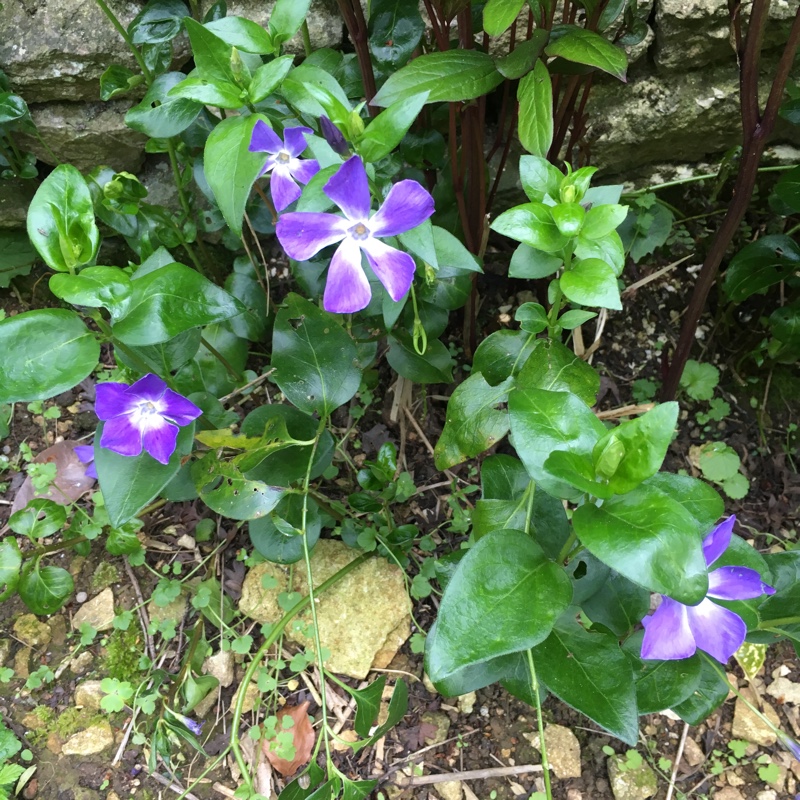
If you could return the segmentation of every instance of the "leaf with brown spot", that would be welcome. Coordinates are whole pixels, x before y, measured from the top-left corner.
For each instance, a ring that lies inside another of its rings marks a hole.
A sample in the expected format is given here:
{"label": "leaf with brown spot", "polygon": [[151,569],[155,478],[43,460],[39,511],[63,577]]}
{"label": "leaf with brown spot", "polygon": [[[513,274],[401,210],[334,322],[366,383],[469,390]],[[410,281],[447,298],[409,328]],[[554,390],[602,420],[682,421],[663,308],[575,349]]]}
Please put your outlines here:
{"label": "leaf with brown spot", "polygon": [[[314,747],[316,737],[307,712],[310,703],[307,701],[298,706],[286,706],[277,713],[279,731],[289,730],[292,734],[295,754],[293,760],[285,760],[271,750],[274,740],[264,740],[262,744],[265,755],[275,770],[285,777],[294,775],[298,769],[309,761]],[[288,729],[283,727],[283,718],[289,716],[294,722]]]}

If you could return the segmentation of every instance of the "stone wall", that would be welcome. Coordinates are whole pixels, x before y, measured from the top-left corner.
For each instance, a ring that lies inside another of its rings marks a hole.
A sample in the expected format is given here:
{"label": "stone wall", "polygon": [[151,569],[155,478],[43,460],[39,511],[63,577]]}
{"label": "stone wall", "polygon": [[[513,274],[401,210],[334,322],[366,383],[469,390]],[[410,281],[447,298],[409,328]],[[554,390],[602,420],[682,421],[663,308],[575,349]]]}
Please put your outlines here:
{"label": "stone wall", "polygon": [[[588,136],[592,161],[609,174],[626,174],[629,170],[680,158],[683,162],[706,159],[738,143],[737,64],[730,44],[726,0],[656,0],[648,18],[651,30],[644,44],[635,49],[627,86],[609,79],[597,81],[589,107],[592,123]],[[109,64],[135,65],[124,43],[93,0],[8,0],[0,6],[0,66],[7,74],[15,91],[27,100],[46,147],[33,136],[21,142],[43,162],[68,161],[85,170],[104,162],[117,170],[156,172],[153,162],[146,168],[143,137],[125,126],[123,116],[133,101],[128,99],[104,103],[99,100],[99,77]],[[308,20],[313,45],[335,47],[342,42],[343,26],[332,0],[315,0]],[[799,0],[773,0],[770,25],[765,40],[765,65],[774,65]],[[0,228],[21,225],[31,190],[29,182],[0,181]],[[265,24],[275,0],[229,0],[229,11]],[[107,0],[126,26],[143,5],[143,0]],[[176,40],[174,68],[180,68],[191,56],[186,38]],[[786,125],[778,136],[791,143],[798,135]]]}

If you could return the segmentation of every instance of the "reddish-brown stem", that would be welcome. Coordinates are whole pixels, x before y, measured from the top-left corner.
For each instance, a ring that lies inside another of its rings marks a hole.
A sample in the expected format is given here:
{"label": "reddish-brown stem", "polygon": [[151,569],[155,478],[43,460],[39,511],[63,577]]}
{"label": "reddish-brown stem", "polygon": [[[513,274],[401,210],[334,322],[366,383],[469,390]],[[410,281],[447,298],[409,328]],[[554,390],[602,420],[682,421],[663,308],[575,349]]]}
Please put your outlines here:
{"label": "reddish-brown stem", "polygon": [[440,21],[432,5],[431,0],[424,0],[424,3],[439,50],[443,52],[449,50],[449,45],[447,37],[444,32]]}
{"label": "reddish-brown stem", "polygon": [[370,104],[376,93],[376,85],[369,47],[367,25],[359,0],[337,0],[338,4],[352,43],[355,49],[362,77],[369,116],[375,116],[380,110]]}
{"label": "reddish-brown stem", "polygon": [[572,154],[575,146],[580,140],[585,129],[585,109],[592,84],[593,75],[590,73],[587,77],[582,93],[578,108],[573,117],[573,125],[566,151],[566,157],[572,164],[576,163]]}
{"label": "reddish-brown stem", "polygon": [[568,80],[563,95],[560,100],[554,121],[554,138],[548,153],[548,158],[553,164],[557,160],[568,129],[571,116],[575,105],[582,76],[573,74]]}

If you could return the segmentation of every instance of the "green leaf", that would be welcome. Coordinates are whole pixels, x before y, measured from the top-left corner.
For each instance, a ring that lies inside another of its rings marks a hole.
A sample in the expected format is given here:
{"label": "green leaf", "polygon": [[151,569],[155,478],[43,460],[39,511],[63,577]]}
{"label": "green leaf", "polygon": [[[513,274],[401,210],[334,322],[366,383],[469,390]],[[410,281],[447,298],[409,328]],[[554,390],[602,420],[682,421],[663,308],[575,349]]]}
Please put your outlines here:
{"label": "green leaf", "polygon": [[724,702],[730,690],[729,684],[719,676],[717,672],[705,659],[701,658],[700,678],[692,693],[688,698],[671,708],[686,722],[691,725],[699,725],[709,718],[712,712]]}
{"label": "green leaf", "polygon": [[261,518],[275,508],[284,493],[284,489],[267,485],[259,481],[247,479],[233,463],[219,461],[215,452],[210,452],[192,465],[191,474],[201,498],[212,510],[231,519],[242,520],[251,520]]}
{"label": "green leaf", "polygon": [[18,592],[25,605],[36,615],[51,615],[60,609],[74,590],[74,582],[69,572],[65,569],[58,567],[50,566],[38,567],[24,573],[20,578],[18,586]]}
{"label": "green leaf", "polygon": [[551,208],[551,212],[556,223],[559,229],[565,236],[574,237],[578,235],[586,215],[584,208],[579,203],[571,202],[561,203]]}
{"label": "green leaf", "polygon": [[230,117],[217,125],[207,139],[204,154],[204,173],[226,222],[237,235],[241,237],[244,211],[250,192],[264,165],[268,154],[250,152],[249,147],[254,126],[259,119],[270,124],[262,114]]}
{"label": "green leaf", "polygon": [[36,254],[26,233],[20,230],[2,230],[0,234],[0,288],[8,288],[11,278],[28,274],[36,258]]}
{"label": "green leaf", "polygon": [[613,494],[604,482],[598,480],[591,461],[588,457],[574,453],[555,451],[545,460],[544,469],[553,476],[560,479],[584,493],[588,493],[599,498],[608,498]]}
{"label": "green leaf", "polygon": [[354,754],[365,748],[370,746],[379,740],[401,720],[407,711],[408,705],[408,690],[404,681],[400,677],[395,685],[389,705],[386,721],[377,728],[369,738],[361,740],[350,745]]}
{"label": "green leaf", "polygon": [[602,36],[592,31],[574,26],[569,26],[569,30],[562,36],[556,39],[552,39],[545,49],[546,54],[551,57],[559,57],[572,62],[597,68],[623,81],[626,81],[627,58],[623,50],[615,46]]}
{"label": "green leaf", "polygon": [[93,262],[100,243],[99,231],[96,225],[91,195],[85,179],[73,165],[61,164],[41,183],[28,208],[27,225],[28,236],[41,257],[50,268],[62,272],[71,271]]}
{"label": "green leaf", "polygon": [[354,396],[360,384],[361,373],[356,346],[334,317],[296,294],[290,293],[275,318],[272,365],[275,371],[275,381],[288,400],[299,409],[308,413],[316,412],[326,417]]}
{"label": "green leaf", "polygon": [[520,389],[544,389],[556,392],[566,391],[578,396],[587,406],[594,404],[600,385],[600,378],[595,370],[558,341],[553,339],[540,339],[535,341],[533,349],[519,375],[517,384]]}
{"label": "green leaf", "polygon": [[236,84],[236,76],[231,67],[232,47],[221,39],[208,29],[190,17],[186,17],[183,22],[189,36],[196,69],[204,80],[217,84]]}
{"label": "green leaf", "polygon": [[570,310],[561,315],[558,319],[558,325],[566,330],[572,330],[598,316],[593,312],[589,312],[582,310]]}
{"label": "green leaf", "polygon": [[612,232],[601,238],[592,240],[584,238],[580,233],[577,239],[574,256],[579,259],[590,259],[595,258],[604,262],[610,266],[617,277],[621,276],[625,262],[625,251],[620,236],[616,231]]}
{"label": "green leaf", "polygon": [[564,176],[558,168],[551,164],[543,157],[531,155],[522,155],[519,162],[520,178],[524,192],[532,202],[542,202],[547,195],[554,201],[558,201],[560,197],[560,189]]}
{"label": "green leaf", "polygon": [[544,308],[540,303],[526,302],[517,308],[515,315],[515,320],[520,323],[521,330],[531,334],[538,334],[547,328],[548,324],[548,318]]}
{"label": "green leaf", "polygon": [[735,302],[741,302],[753,294],[761,292],[794,274],[800,264],[800,246],[791,238],[785,235],[766,235],[742,248],[731,260],[723,278],[722,287],[729,299]]}
{"label": "green leaf", "polygon": [[581,238],[590,240],[601,239],[617,229],[627,217],[628,207],[620,204],[594,205],[586,214],[581,231]]}
{"label": "green leaf", "polygon": [[433,225],[432,230],[433,240],[436,257],[440,269],[447,268],[476,272],[482,271],[478,258],[470,252],[458,238],[444,228]]}
{"label": "green leaf", "polygon": [[304,63],[293,70],[290,76],[281,84],[281,93],[290,105],[302,113],[312,117],[318,117],[324,113],[333,118],[349,117],[351,105],[346,93],[333,75],[323,69],[312,64]]}
{"label": "green leaf", "polygon": [[67,514],[64,506],[51,500],[40,498],[32,500],[22,509],[11,515],[8,522],[9,527],[16,533],[35,539],[50,536],[62,529],[66,522]]}
{"label": "green leaf", "polygon": [[369,731],[378,718],[382,696],[387,676],[382,675],[364,689],[347,688],[348,693],[356,700],[356,713],[354,725],[357,734],[364,737],[369,735]]}
{"label": "green leaf", "polygon": [[[274,47],[269,33],[257,23],[245,18],[237,16],[225,16],[213,21],[204,23],[204,27],[229,45],[241,51],[262,55],[271,55],[274,51]],[[292,57],[287,57],[291,63]]]}
{"label": "green leaf", "polygon": [[189,12],[185,4],[179,0],[150,0],[145,7],[134,19],[129,26],[128,31],[134,44],[157,44],[170,42],[180,33],[183,19],[189,16]]}
{"label": "green leaf", "polygon": [[49,286],[54,295],[74,305],[96,308],[101,307],[112,309],[122,304],[131,292],[131,283],[127,274],[119,268],[99,266],[97,267],[87,267],[77,274],[67,274],[61,273],[51,276]]}
{"label": "green leaf", "polygon": [[514,374],[518,373],[537,344],[537,340],[534,336],[523,331],[516,331],[504,329],[493,333],[481,341],[474,355],[473,364],[473,371],[482,373],[483,377],[490,385],[495,386]]}
{"label": "green leaf", "polygon": [[617,280],[613,269],[607,264],[601,260],[592,258],[574,262],[570,269],[565,271],[560,278],[560,286],[565,296],[573,302],[583,305],[595,306],[617,310],[621,310],[622,306]]}
{"label": "green leaf", "polygon": [[436,445],[434,456],[437,469],[443,470],[476,456],[498,442],[507,434],[509,426],[507,411],[495,408],[500,404],[507,402],[509,390],[513,387],[513,381],[510,377],[495,387],[490,386],[479,372],[474,372],[456,388],[448,402],[445,426]]}
{"label": "green leaf", "polygon": [[169,97],[169,91],[187,77],[181,72],[168,72],[157,77],[139,104],[132,107],[125,116],[125,123],[134,130],[154,138],[168,138],[178,135],[192,124],[200,113],[202,104],[193,100]]}
{"label": "green leaf", "polygon": [[[14,591],[18,583],[20,567],[22,563],[22,557],[14,537],[7,537],[4,542],[0,542],[0,601],[4,600],[10,593]],[[0,736],[3,730],[0,727]]]}
{"label": "green leaf", "polygon": [[724,512],[724,503],[718,492],[706,483],[696,478],[663,472],[654,475],[646,481],[646,486],[653,486],[679,504],[696,520],[698,530],[704,533],[709,532]]}
{"label": "green leaf", "polygon": [[503,77],[496,69],[490,56],[478,50],[470,49],[430,53],[420,56],[390,76],[373,99],[372,104],[384,107],[407,100],[413,96],[428,91],[427,103],[440,102],[455,102],[474,99],[488,93],[502,81]]}
{"label": "green leaf", "polygon": [[795,304],[775,309],[769,317],[769,323],[772,335],[785,345],[800,352],[800,303]]}
{"label": "green leaf", "polygon": [[715,366],[689,359],[680,378],[680,385],[693,400],[710,400],[719,382],[719,371]]}
{"label": "green leaf", "polygon": [[299,31],[302,24],[308,17],[311,0],[277,0],[269,20],[269,30],[273,43],[279,48],[284,42],[288,41]]}
{"label": "green leaf", "polygon": [[593,445],[606,432],[603,425],[579,397],[571,393],[524,387],[511,392],[509,399],[510,424],[513,443],[529,474],[543,490],[558,497],[574,500],[579,499],[582,493],[550,474],[545,468],[545,462],[552,452],[558,450],[583,456],[590,456]]}
{"label": "green leaf", "polygon": [[582,610],[593,622],[602,625],[620,638],[629,634],[650,611],[650,592],[611,570],[599,590],[581,603]]}
{"label": "green leaf", "polygon": [[10,729],[0,720],[0,763],[12,758],[22,749],[22,744]]}
{"label": "green leaf", "polygon": [[538,675],[550,691],[561,700],[599,724],[613,735],[632,745],[638,741],[638,719],[635,688],[630,662],[619,646],[615,637],[599,633],[590,633],[581,628],[572,616],[565,614],[558,622],[550,635],[544,642],[533,649],[533,659]]}
{"label": "green leaf", "polygon": [[549,38],[549,31],[538,28],[532,32],[531,38],[518,44],[512,52],[496,60],[496,67],[503,76],[510,80],[517,80],[533,69],[543,50]]}
{"label": "green leaf", "polygon": [[419,10],[419,4],[413,0],[372,0],[369,6],[369,19],[368,26],[370,51],[378,66],[390,73],[396,71],[407,62],[418,45],[425,31],[425,26]]}
{"label": "green leaf", "polygon": [[517,18],[526,0],[488,0],[483,9],[483,26],[485,33],[491,36],[499,36],[506,31]]}
{"label": "green leaf", "polygon": [[283,81],[293,66],[293,56],[286,55],[262,65],[254,73],[248,89],[250,99],[252,103],[257,103],[267,98]]}
{"label": "green leaf", "polygon": [[409,97],[402,101],[389,106],[371,121],[357,143],[356,149],[366,163],[375,162],[388,155],[397,147],[417,117],[427,100],[428,92],[423,93]]}
{"label": "green leaf", "polygon": [[724,481],[736,475],[741,465],[740,458],[736,450],[721,442],[707,443],[701,447],[698,460],[700,469],[706,479],[716,482]]}
{"label": "green leaf", "polygon": [[593,458],[599,473],[599,460],[608,446],[621,447],[621,456],[610,474],[602,474],[607,480],[609,489],[616,494],[623,494],[630,491],[657,472],[660,468],[674,434],[679,410],[677,402],[669,402],[657,406],[640,417],[622,423],[610,431],[596,443],[593,452]]}
{"label": "green leaf", "polygon": [[519,106],[518,134],[520,142],[529,153],[542,158],[546,157],[553,140],[553,102],[551,78],[547,68],[542,61],[538,60],[533,70],[520,80],[517,91]]}
{"label": "green leaf", "polygon": [[102,447],[100,443],[103,427],[101,422],[95,435],[94,444],[95,463],[106,508],[112,527],[118,528],[133,518],[149,503],[154,499],[178,472],[182,457],[191,451],[194,425],[190,425],[180,429],[175,450],[167,465],[162,465],[145,452],[135,457],[122,456]]}
{"label": "green leaf", "polygon": [[547,559],[539,546],[527,535],[518,531],[507,530],[494,532],[480,539],[461,560],[447,586],[442,598],[436,623],[428,637],[426,647],[426,671],[437,688],[446,696],[452,694],[452,685],[459,680],[459,673],[489,660],[535,646],[548,636],[556,619],[568,607],[572,594],[570,582],[562,568]]}
{"label": "green leaf", "polygon": [[453,358],[443,343],[438,338],[428,342],[427,349],[423,355],[419,355],[414,348],[410,335],[405,331],[399,330],[388,336],[389,349],[386,357],[389,364],[398,374],[416,383],[450,383],[452,379]]}
{"label": "green leaf", "polygon": [[57,309],[38,309],[0,320],[0,403],[41,400],[50,398],[73,387],[91,373],[97,365],[100,353],[100,344],[73,311]]}
{"label": "green leaf", "polygon": [[245,100],[242,96],[242,90],[231,82],[223,82],[213,83],[204,78],[196,77],[188,77],[169,90],[168,96],[174,98],[183,98],[226,109],[237,109],[245,105]]}
{"label": "green leaf", "polygon": [[[257,552],[269,561],[281,564],[292,564],[302,559],[304,555],[302,528],[303,496],[299,494],[289,494],[284,496],[270,514],[250,521],[249,526],[250,541]],[[318,505],[312,500],[308,500],[305,537],[310,551],[319,539],[321,529],[321,519]]]}
{"label": "green leaf", "polygon": [[180,263],[174,263],[132,280],[130,296],[112,326],[114,336],[124,343],[133,346],[146,346],[165,342],[190,329],[230,319],[239,315],[249,313],[240,301],[192,269]]}
{"label": "green leaf", "polygon": [[550,255],[525,244],[520,244],[512,256],[509,268],[509,278],[536,279],[550,276],[558,270],[564,263],[562,258]]}
{"label": "green leaf", "polygon": [[592,554],[630,580],[654,592],[665,594],[687,605],[696,604],[705,597],[708,589],[707,567],[703,556],[700,535],[695,519],[679,504],[651,486],[640,486],[627,494],[606,500],[601,508],[588,503],[576,509],[573,515],[573,523],[579,539]]}
{"label": "green leaf", "polygon": [[490,227],[497,232],[528,245],[533,248],[549,253],[559,251],[564,247],[568,240],[559,230],[553,218],[550,208],[539,201],[514,207],[503,213],[492,222]]}

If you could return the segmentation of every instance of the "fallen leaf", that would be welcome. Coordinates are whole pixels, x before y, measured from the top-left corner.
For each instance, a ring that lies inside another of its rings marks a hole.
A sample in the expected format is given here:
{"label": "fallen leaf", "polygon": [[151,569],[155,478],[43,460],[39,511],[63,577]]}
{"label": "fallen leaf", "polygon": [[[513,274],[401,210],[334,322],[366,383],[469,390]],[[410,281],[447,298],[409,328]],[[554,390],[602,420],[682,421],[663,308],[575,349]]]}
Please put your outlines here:
{"label": "fallen leaf", "polygon": [[[277,727],[279,731],[290,731],[293,739],[294,757],[291,761],[282,758],[272,751],[271,747],[275,744],[274,740],[264,740],[262,744],[265,755],[275,770],[285,777],[293,776],[298,769],[309,761],[315,744],[315,733],[313,729],[307,711],[310,703],[307,701],[298,706],[285,706],[277,713],[278,723]],[[288,728],[284,727],[283,719],[288,716],[293,720],[293,724]]]}

